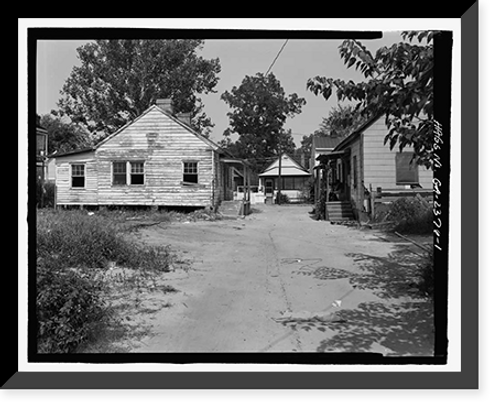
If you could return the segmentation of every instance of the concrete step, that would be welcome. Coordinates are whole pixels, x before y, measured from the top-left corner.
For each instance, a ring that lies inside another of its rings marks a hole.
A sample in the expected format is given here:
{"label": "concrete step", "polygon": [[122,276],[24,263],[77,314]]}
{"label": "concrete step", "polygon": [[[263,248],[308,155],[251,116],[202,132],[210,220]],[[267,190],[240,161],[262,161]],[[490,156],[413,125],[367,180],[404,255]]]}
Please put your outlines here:
{"label": "concrete step", "polygon": [[345,221],[354,220],[354,215],[351,203],[347,201],[340,201],[336,202],[330,202],[326,203],[326,216],[329,221]]}
{"label": "concrete step", "polygon": [[228,217],[237,217],[241,215],[242,207],[242,201],[236,200],[238,201],[223,201],[220,205],[218,209],[218,212],[222,215]]}

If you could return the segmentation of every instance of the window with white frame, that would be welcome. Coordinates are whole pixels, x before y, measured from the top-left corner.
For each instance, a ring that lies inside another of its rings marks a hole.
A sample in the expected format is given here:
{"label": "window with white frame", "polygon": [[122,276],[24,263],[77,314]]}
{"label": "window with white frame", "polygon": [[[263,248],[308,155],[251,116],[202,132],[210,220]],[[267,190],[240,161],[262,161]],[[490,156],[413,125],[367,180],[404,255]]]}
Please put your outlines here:
{"label": "window with white frame", "polygon": [[145,181],[144,161],[113,161],[112,166],[112,184],[117,186],[122,185],[143,185]]}
{"label": "window with white frame", "polygon": [[144,162],[131,162],[130,165],[130,184],[133,185],[143,185],[144,183]]}
{"label": "window with white frame", "polygon": [[113,162],[113,185],[126,185],[127,183],[127,163],[123,161],[115,161],[117,162]]}
{"label": "window with white frame", "polygon": [[76,188],[84,188],[85,186],[85,165],[83,164],[71,164],[71,187]]}
{"label": "window with white frame", "polygon": [[198,182],[198,162],[194,161],[186,161],[184,162],[183,163],[183,182],[186,183],[190,183],[197,184]]}

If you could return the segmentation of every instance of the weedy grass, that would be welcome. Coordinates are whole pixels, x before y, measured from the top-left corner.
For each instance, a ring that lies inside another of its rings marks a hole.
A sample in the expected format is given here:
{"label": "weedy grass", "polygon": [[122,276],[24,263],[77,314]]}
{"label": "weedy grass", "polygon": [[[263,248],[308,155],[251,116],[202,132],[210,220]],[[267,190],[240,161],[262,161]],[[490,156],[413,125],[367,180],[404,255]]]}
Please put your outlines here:
{"label": "weedy grass", "polygon": [[92,335],[96,325],[108,319],[110,314],[103,297],[106,286],[106,282],[102,275],[96,275],[96,271],[114,266],[138,270],[133,282],[138,287],[148,281],[154,280],[155,274],[169,271],[171,266],[171,254],[168,247],[156,247],[140,245],[127,239],[119,223],[125,216],[116,216],[92,214],[84,211],[68,211],[40,210],[37,216],[37,282],[36,299],[38,330],[38,352],[61,353],[72,352]]}

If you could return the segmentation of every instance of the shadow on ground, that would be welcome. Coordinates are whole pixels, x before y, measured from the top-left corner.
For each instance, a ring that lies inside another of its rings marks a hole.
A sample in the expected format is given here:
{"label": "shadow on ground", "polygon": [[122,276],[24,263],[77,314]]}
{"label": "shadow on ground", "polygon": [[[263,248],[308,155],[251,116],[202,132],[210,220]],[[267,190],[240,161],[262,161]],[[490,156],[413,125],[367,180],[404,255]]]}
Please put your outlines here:
{"label": "shadow on ground", "polygon": [[[361,303],[355,310],[339,310],[339,315],[346,322],[329,324],[328,328],[336,332],[334,337],[323,340],[317,348],[318,352],[367,352],[373,349],[372,344],[377,343],[388,349],[387,354],[402,355],[433,355],[434,338],[432,320],[433,312],[431,303],[423,301],[394,304],[387,304],[379,302],[373,302]],[[320,332],[324,325],[317,328]]]}
{"label": "shadow on ground", "polygon": [[315,267],[316,259],[303,260],[300,268],[294,272],[316,278],[322,280],[334,280],[347,278],[352,286],[361,289],[369,289],[380,298],[384,299],[405,297],[409,296],[416,297],[420,296],[417,286],[420,279],[418,269],[419,257],[415,255],[409,254],[404,247],[390,254],[386,257],[382,257],[359,253],[350,253],[345,255],[351,257],[357,264],[359,268],[359,272],[352,272],[347,270],[325,266]]}
{"label": "shadow on ground", "polygon": [[[419,279],[418,270],[419,256],[408,251],[407,247],[396,246],[395,251],[384,257],[359,253],[350,253],[345,255],[352,258],[357,264],[359,271],[355,272],[323,266],[314,268],[314,261],[304,263],[296,272],[322,280],[333,280],[347,278],[352,286],[362,290],[369,290],[383,300],[360,303],[355,309],[337,311],[343,322],[329,323],[311,322],[290,324],[294,329],[306,331],[315,330],[325,332],[330,330],[336,332],[333,337],[323,340],[317,348],[318,352],[366,352],[373,351],[373,344],[383,348],[385,354],[390,355],[432,356],[434,346],[433,303],[422,296],[417,287]],[[403,302],[394,301],[402,298]]]}

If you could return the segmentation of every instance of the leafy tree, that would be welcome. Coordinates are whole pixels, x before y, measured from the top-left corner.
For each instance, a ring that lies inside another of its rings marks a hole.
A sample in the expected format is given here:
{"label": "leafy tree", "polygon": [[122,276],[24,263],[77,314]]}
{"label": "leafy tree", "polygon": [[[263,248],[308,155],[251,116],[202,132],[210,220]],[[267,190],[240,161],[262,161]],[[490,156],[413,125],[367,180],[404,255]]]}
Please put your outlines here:
{"label": "leafy tree", "polygon": [[84,45],[76,50],[81,63],[81,67],[74,67],[61,92],[63,96],[58,103],[60,114],[69,116],[73,122],[84,125],[90,132],[109,134],[139,115],[159,98],[172,98],[174,112],[194,112],[193,126],[206,134],[213,125],[208,117],[202,112],[203,106],[197,94],[213,92],[219,79],[217,75],[221,69],[219,59],[206,60],[196,54],[196,50],[202,47],[204,41],[191,39],[171,40],[130,40],[99,40]]}
{"label": "leafy tree", "polygon": [[48,133],[48,153],[51,154],[57,151],[59,153],[75,150],[89,146],[91,141],[88,133],[81,127],[72,123],[66,122],[56,115],[47,114],[40,117],[40,125],[46,129]]}
{"label": "leafy tree", "polygon": [[367,120],[366,116],[362,115],[361,111],[352,106],[345,106],[337,105],[337,107],[332,108],[327,117],[323,119],[320,127],[320,131],[323,135],[339,139],[339,143],[342,138],[347,137]]}
{"label": "leafy tree", "polygon": [[295,158],[300,159],[304,156],[305,162],[305,166],[308,167],[310,163],[312,140],[313,134],[308,135],[310,136],[303,136],[302,138],[300,147],[296,149],[295,154]]}
{"label": "leafy tree", "polygon": [[[432,168],[433,120],[433,31],[406,31],[401,33],[404,41],[388,47],[381,47],[374,55],[358,40],[345,40],[339,48],[341,57],[348,68],[353,66],[363,74],[366,80],[359,83],[317,76],[307,81],[307,88],[317,94],[322,94],[326,100],[331,96],[335,87],[338,101],[346,100],[359,102],[356,107],[364,117],[369,118],[378,115],[385,115],[385,120],[389,131],[385,138],[392,150],[397,144],[401,150],[404,146],[413,146],[417,162]],[[412,44],[415,38],[418,44]]]}
{"label": "leafy tree", "polygon": [[233,110],[227,114],[230,120],[230,126],[223,134],[228,137],[231,133],[236,133],[240,136],[235,143],[228,139],[223,140],[223,145],[236,155],[250,160],[256,172],[262,168],[268,158],[278,155],[279,151],[293,154],[295,147],[290,131],[284,132],[284,125],[287,119],[301,113],[301,107],[305,104],[305,100],[294,93],[287,96],[279,81],[272,72],[266,76],[260,72],[253,76],[245,76],[240,86],[232,88],[231,92],[227,91],[223,93],[221,97]]}
{"label": "leafy tree", "polygon": [[295,152],[295,157],[300,159],[303,154],[306,161],[306,165],[310,162],[312,143],[313,137],[323,137],[335,139],[337,144],[344,138],[348,136],[367,119],[360,114],[360,112],[351,106],[339,106],[332,108],[326,118],[323,118],[322,122],[319,128],[307,136],[302,136],[301,145]]}

